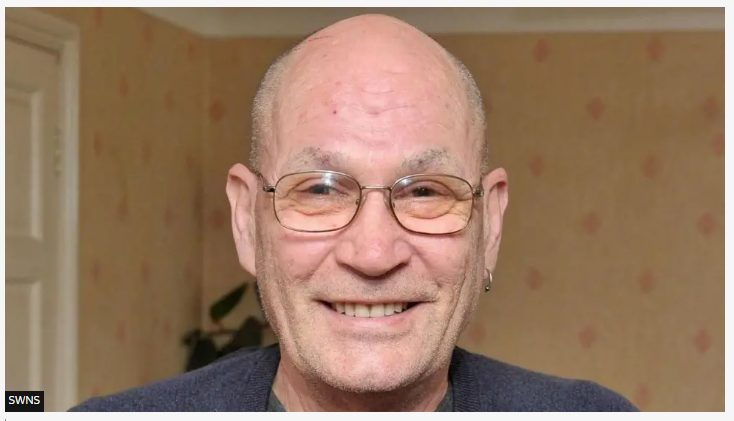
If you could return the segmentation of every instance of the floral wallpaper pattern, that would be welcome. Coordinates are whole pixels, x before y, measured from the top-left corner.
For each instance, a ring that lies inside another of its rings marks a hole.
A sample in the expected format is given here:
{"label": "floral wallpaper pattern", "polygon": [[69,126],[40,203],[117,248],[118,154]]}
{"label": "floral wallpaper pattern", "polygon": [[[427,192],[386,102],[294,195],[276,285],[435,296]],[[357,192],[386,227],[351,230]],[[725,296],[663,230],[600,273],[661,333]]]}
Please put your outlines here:
{"label": "floral wallpaper pattern", "polygon": [[203,39],[128,8],[53,8],[41,10],[76,24],[80,30],[80,232],[79,399],[110,393],[179,373],[183,370],[186,353],[180,338],[185,331],[197,325],[202,304],[202,151],[205,120],[202,113],[206,90],[206,45]]}

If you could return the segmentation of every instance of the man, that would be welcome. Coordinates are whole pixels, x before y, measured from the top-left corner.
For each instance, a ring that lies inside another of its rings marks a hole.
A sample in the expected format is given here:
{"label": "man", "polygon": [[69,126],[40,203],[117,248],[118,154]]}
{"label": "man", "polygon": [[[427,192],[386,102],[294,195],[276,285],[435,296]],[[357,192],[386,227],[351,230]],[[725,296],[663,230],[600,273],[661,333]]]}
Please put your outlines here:
{"label": "man", "polygon": [[73,410],[96,411],[629,411],[637,410],[626,399],[592,382],[557,378],[522,369],[456,348],[456,341],[475,311],[482,292],[490,289],[501,237],[503,216],[508,202],[507,177],[503,169],[488,170],[485,158],[485,122],[481,96],[469,72],[433,40],[407,24],[386,16],[365,15],[341,21],[314,34],[276,61],[265,76],[254,103],[251,170],[238,163],[230,171],[226,191],[232,207],[232,225],[240,265],[258,279],[264,311],[280,342],[277,346],[238,352],[195,372],[111,396],[92,399]]}

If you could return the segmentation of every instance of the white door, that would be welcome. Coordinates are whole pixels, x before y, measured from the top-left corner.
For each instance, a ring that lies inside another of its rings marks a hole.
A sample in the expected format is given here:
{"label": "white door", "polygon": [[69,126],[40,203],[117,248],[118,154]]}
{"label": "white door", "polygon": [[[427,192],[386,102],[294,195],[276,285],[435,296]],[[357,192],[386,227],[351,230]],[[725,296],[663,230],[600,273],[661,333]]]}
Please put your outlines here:
{"label": "white door", "polygon": [[56,172],[58,143],[60,67],[55,53],[6,36],[5,163],[6,236],[5,315],[5,389],[9,391],[43,390],[46,410],[64,410],[52,407],[58,393],[53,386],[56,382],[57,327],[55,320],[57,313],[58,276],[59,180]]}

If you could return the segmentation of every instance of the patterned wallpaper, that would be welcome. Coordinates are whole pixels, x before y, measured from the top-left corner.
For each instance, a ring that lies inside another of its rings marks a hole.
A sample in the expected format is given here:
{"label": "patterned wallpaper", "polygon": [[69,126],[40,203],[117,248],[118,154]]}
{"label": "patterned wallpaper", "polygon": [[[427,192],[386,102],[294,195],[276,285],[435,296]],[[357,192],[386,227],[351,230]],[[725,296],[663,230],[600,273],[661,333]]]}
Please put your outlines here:
{"label": "patterned wallpaper", "polygon": [[[596,380],[622,393],[645,410],[722,411],[724,407],[724,33],[661,33],[657,34],[535,34],[438,36],[438,40],[467,63],[486,96],[492,162],[509,170],[510,200],[493,292],[483,296],[477,316],[459,342],[467,349],[548,373]],[[224,187],[228,167],[247,158],[250,102],[266,66],[293,40],[271,39],[204,40],[130,9],[51,9],[51,13],[76,23],[82,29],[81,158],[81,350],[80,398],[114,391],[181,372],[185,354],[177,340],[183,332],[203,321],[208,304],[245,277],[236,260]],[[236,324],[243,315],[260,313],[253,295],[247,294],[245,305],[224,323]]]}
{"label": "patterned wallpaper", "polygon": [[197,324],[201,306],[202,274],[202,178],[201,155],[204,120],[201,112],[205,99],[206,54],[204,40],[131,9],[60,8],[43,10],[77,25],[81,30],[80,73],[80,239],[79,399],[112,392],[182,372],[186,351],[180,344],[181,333]]}
{"label": "patterned wallpaper", "polygon": [[451,37],[439,39],[478,75],[480,87],[487,94],[492,161],[508,169],[510,198],[494,290],[483,299],[477,317],[460,342],[468,348],[534,369],[562,375],[594,379],[619,391],[645,410],[724,410],[724,34],[690,34],[587,34]]}

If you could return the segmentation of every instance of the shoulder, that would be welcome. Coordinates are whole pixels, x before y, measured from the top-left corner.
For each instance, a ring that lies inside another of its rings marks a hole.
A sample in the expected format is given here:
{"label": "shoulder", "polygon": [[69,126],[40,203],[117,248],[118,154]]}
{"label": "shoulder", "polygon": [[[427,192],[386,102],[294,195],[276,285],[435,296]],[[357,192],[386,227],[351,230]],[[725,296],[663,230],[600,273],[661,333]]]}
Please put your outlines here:
{"label": "shoulder", "polygon": [[234,411],[233,405],[244,405],[243,409],[247,410],[247,406],[258,399],[243,399],[244,395],[255,396],[253,393],[267,394],[278,364],[279,352],[277,348],[268,347],[257,349],[243,349],[225,357],[200,369],[150,384],[134,388],[106,396],[91,398],[68,410],[72,412],[177,412],[194,411],[198,412],[219,411]]}
{"label": "shoulder", "polygon": [[473,366],[480,397],[480,404],[486,411],[493,410],[520,412],[525,411],[581,412],[638,412],[637,408],[624,397],[608,388],[589,380],[567,378],[550,375],[534,371],[459,349],[458,353],[466,366]]}

